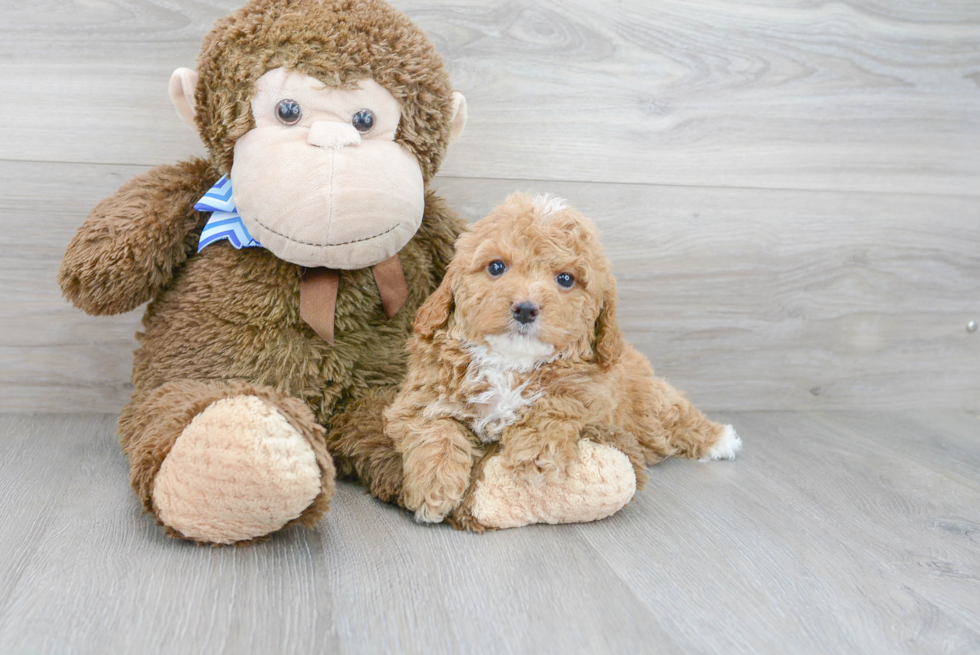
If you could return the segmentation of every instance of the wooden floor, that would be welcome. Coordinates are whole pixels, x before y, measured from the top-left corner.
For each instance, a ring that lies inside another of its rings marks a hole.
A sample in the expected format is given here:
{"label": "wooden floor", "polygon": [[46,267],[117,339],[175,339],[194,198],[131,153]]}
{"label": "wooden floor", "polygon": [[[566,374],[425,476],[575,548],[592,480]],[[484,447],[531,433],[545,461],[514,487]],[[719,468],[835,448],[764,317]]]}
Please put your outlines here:
{"label": "wooden floor", "polygon": [[751,0],[392,0],[430,35],[469,106],[468,130],[452,148],[433,186],[467,219],[478,219],[515,189],[561,194],[598,223],[619,281],[621,324],[662,375],[739,429],[747,445],[735,463],[667,462],[651,470],[651,482],[634,503],[607,521],[583,526],[533,527],[478,536],[414,524],[409,516],[343,484],[325,522],[315,530],[294,530],[253,548],[202,549],[168,539],[138,508],[115,440],[114,415],[130,395],[131,353],[142,310],[116,317],[88,317],[66,304],[54,280],[64,248],[95,203],[147,168],[204,153],[198,136],[181,124],[166,96],[172,69],[193,64],[206,31],[243,0],[0,0],[0,111],[9,119],[0,126],[0,412],[110,412],[102,415],[0,415],[0,655],[48,653],[618,653],[980,654],[980,420],[980,333],[965,329],[980,316],[980,1],[838,0],[827,2]]}
{"label": "wooden floor", "polygon": [[262,545],[238,548],[201,548],[168,539],[140,509],[126,482],[127,468],[115,442],[113,415],[7,415],[0,423],[0,653],[623,653],[980,653],[980,419],[957,412],[872,413],[719,413],[743,434],[747,446],[736,461],[706,464],[673,459],[651,469],[651,482],[625,510],[604,522],[575,526],[537,526],[476,536],[440,526],[417,526],[406,513],[374,501],[353,484],[341,485],[332,511],[316,530],[294,529]]}

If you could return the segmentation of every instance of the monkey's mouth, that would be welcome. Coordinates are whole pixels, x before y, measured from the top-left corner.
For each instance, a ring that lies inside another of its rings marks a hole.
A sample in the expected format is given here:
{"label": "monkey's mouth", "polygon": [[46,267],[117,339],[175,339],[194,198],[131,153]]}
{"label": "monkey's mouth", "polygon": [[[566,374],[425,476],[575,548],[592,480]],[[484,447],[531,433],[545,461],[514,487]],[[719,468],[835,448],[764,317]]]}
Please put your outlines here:
{"label": "monkey's mouth", "polygon": [[348,246],[354,244],[370,241],[386,235],[398,228],[400,224],[395,224],[386,230],[371,236],[335,243],[318,243],[310,242],[294,238],[289,235],[276,230],[255,218],[251,219],[259,225],[270,232],[286,240],[297,244],[321,248]]}
{"label": "monkey's mouth", "polygon": [[[312,147],[298,136],[287,143],[290,149],[277,151],[290,155],[269,170],[270,148],[282,146],[271,140],[279,130],[256,129],[238,140],[235,147],[235,159],[230,177],[235,185],[235,203],[242,220],[259,242],[279,258],[301,266],[356,270],[373,266],[393,256],[409,242],[421,225],[425,207],[425,188],[420,167],[412,154],[393,141],[366,141],[357,146],[337,150]],[[306,186],[296,184],[298,179],[306,180]]]}

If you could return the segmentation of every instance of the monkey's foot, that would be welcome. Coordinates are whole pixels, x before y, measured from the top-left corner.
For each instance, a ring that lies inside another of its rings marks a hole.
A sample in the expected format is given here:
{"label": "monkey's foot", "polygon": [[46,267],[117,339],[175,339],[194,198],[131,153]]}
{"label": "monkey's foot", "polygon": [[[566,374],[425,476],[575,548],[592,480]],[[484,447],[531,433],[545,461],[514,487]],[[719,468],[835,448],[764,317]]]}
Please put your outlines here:
{"label": "monkey's foot", "polygon": [[632,498],[636,490],[636,476],[631,462],[623,452],[612,447],[582,439],[579,443],[579,457],[567,465],[565,475],[556,482],[533,482],[503,468],[499,455],[489,458],[485,464],[481,478],[464,504],[464,516],[459,517],[458,526],[478,531],[482,528],[511,528],[537,523],[572,523],[593,521],[608,517],[624,507]]}
{"label": "monkey's foot", "polygon": [[315,500],[321,489],[321,472],[311,445],[271,404],[255,396],[241,395],[221,399],[209,405],[185,427],[164,460],[154,483],[152,497],[157,516],[164,525],[185,538],[200,542],[226,544],[259,538],[272,533],[299,516]]}

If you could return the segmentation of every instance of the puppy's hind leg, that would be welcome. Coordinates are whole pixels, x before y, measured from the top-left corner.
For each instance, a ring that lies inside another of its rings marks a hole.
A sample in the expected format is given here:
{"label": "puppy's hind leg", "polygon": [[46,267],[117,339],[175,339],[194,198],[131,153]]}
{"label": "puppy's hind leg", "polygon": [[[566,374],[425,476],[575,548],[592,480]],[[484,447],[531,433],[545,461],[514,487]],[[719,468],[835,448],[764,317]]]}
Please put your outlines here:
{"label": "puppy's hind leg", "polygon": [[700,459],[700,461],[710,461],[722,459],[734,459],[737,452],[739,452],[742,446],[742,442],[734,427],[730,424],[725,424],[721,437],[710,447]]}
{"label": "puppy's hind leg", "polygon": [[637,436],[650,464],[665,457],[679,456],[707,461],[722,459],[733,459],[742,446],[741,440],[732,426],[711,421],[687,399],[685,395],[660,378],[654,378],[648,382],[645,394],[644,410],[637,413],[642,426],[626,425]]}

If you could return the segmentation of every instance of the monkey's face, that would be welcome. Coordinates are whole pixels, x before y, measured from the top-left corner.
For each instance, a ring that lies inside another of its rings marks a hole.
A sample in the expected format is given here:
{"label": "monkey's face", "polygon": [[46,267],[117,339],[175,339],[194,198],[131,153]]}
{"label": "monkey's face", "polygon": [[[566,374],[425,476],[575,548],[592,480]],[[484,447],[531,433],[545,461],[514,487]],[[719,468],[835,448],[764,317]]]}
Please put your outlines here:
{"label": "monkey's face", "polygon": [[395,139],[401,113],[400,105],[390,92],[373,80],[362,80],[352,89],[331,88],[313,77],[278,67],[259,77],[250,103],[255,127],[238,139],[234,147],[234,160],[230,175],[236,207],[250,233],[277,257],[296,264],[349,270],[369,267],[394,255],[412,238],[422,221],[425,198],[422,172],[415,157]]}

